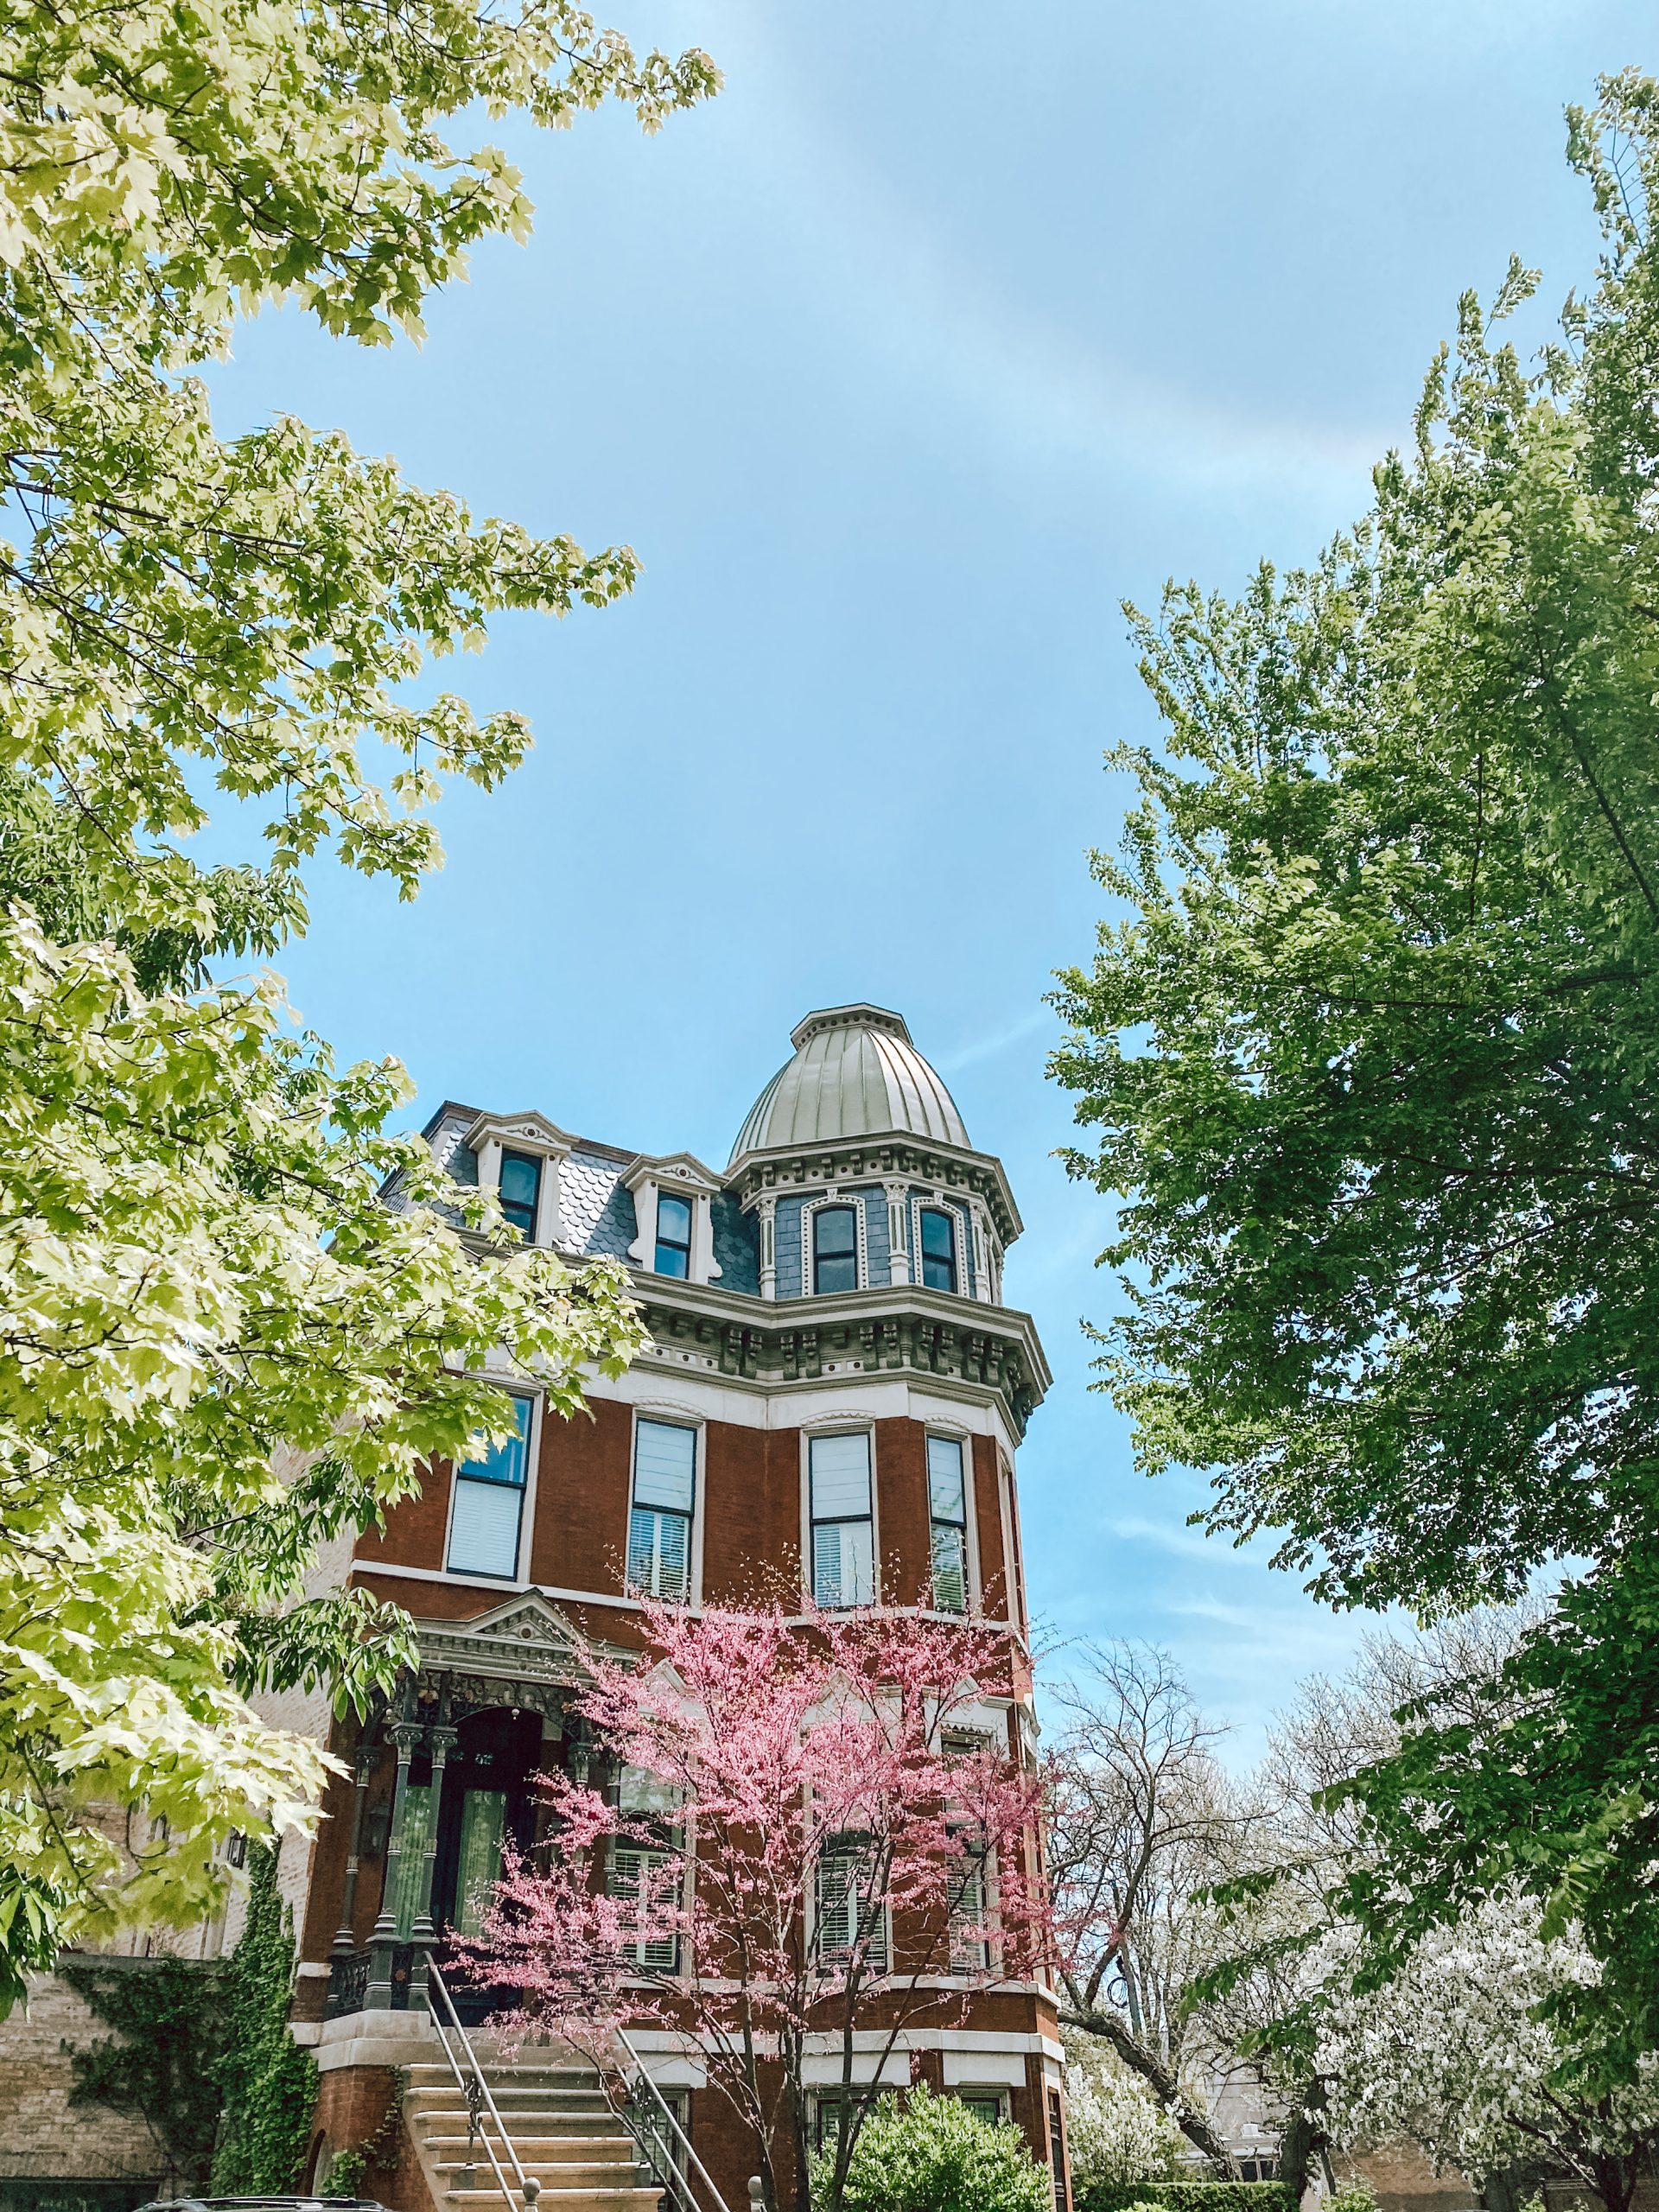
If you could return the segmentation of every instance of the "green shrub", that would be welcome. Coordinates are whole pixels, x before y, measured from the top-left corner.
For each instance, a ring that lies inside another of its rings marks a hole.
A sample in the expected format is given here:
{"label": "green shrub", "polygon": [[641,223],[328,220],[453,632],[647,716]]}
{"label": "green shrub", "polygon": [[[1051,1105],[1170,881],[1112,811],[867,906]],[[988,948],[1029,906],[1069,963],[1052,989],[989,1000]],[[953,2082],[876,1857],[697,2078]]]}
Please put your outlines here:
{"label": "green shrub", "polygon": [[221,2139],[212,2171],[214,2193],[232,2196],[280,2193],[292,2186],[305,2152],[316,2097],[317,2068],[312,2055],[295,2043],[288,2024],[296,1958],[291,1919],[276,1890],[276,1852],[265,1847],[251,1853],[247,1923],[226,1969],[229,2010],[227,2047],[219,2074],[225,2097]]}
{"label": "green shrub", "polygon": [[974,2115],[957,2098],[935,2097],[920,2085],[910,2092],[902,2105],[892,2098],[882,2098],[864,2124],[850,2161],[840,2212],[1052,2212],[1052,2186],[1047,2171],[1033,2163],[1022,2134],[1008,2123],[991,2124]]}
{"label": "green shrub", "polygon": [[1378,2202],[1374,2191],[1364,2183],[1349,2183],[1326,2199],[1323,2212],[1378,2212]]}
{"label": "green shrub", "polygon": [[1152,2212],[1297,2212],[1289,2188],[1281,2182],[1159,2181],[1116,2184],[1096,2183],[1079,2185],[1076,2191],[1077,2212],[1142,2212],[1142,2208],[1152,2208]]}

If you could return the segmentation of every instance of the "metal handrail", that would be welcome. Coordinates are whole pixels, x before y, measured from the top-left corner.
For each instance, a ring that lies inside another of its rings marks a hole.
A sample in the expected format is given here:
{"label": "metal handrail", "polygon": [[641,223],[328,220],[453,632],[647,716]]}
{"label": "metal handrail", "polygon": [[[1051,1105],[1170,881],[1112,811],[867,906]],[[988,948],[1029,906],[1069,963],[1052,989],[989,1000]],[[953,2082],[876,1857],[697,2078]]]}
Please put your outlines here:
{"label": "metal handrail", "polygon": [[[614,2031],[616,2039],[626,2053],[632,2067],[632,2075],[628,2080],[632,2090],[635,2075],[647,2088],[664,2120],[700,2176],[717,2212],[729,2212],[728,2207],[679,2122],[664,2099],[626,2031],[619,2026]],[[646,2147],[637,2129],[632,2129],[643,2148]],[[673,2183],[664,2176],[664,2186],[673,2188]],[[693,2202],[690,2212],[697,2212]],[[689,2189],[683,2194],[690,2199]]]}
{"label": "metal handrail", "polygon": [[[488,2084],[437,1964],[428,1956],[428,1987],[437,1989],[471,2074],[465,2075],[450,2044],[448,2032],[435,2007],[430,2014],[448,2063],[469,2110],[469,2144],[474,2132],[480,2137],[509,2212],[534,2212],[542,2185],[537,2178],[526,2176],[496,2106]],[[504,2146],[519,2190],[516,2200],[488,2133],[477,2126],[480,2107],[487,2113]]]}

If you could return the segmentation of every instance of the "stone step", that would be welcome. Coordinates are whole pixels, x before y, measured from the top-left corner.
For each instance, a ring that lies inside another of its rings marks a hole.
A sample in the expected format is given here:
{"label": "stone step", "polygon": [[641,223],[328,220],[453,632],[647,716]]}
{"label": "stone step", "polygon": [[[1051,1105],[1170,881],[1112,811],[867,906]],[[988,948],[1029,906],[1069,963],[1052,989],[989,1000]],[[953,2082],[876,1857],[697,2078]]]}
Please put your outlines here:
{"label": "stone step", "polygon": [[[512,2063],[494,2061],[480,2056],[478,2064],[487,2078],[508,2084],[579,2088],[591,2085],[599,2078],[596,2068],[576,2063]],[[412,2084],[454,2082],[454,2073],[447,2063],[435,2061],[413,2063],[406,2069]]]}
{"label": "stone step", "polygon": [[[503,2127],[515,2133],[522,2129],[549,2134],[585,2135],[616,2132],[617,2116],[608,2104],[601,2102],[590,2110],[577,2112],[535,2107],[499,2108]],[[415,2105],[412,2116],[416,2123],[450,2128],[466,2125],[467,2108],[462,2101],[436,2106],[424,2100]],[[495,2126],[486,2112],[481,2117],[481,2125]]]}
{"label": "stone step", "polygon": [[[663,2191],[655,2186],[648,2188],[542,2189],[537,2204],[556,2207],[558,2212],[660,2212]],[[481,2212],[501,2212],[501,2193],[493,2178],[489,2189],[449,2189],[445,2192],[450,2204],[465,2212],[479,2207]]]}
{"label": "stone step", "polygon": [[[640,2162],[635,2154],[605,2160],[574,2161],[536,2158],[518,2149],[518,2164],[527,2174],[534,2174],[539,2181],[559,2187],[636,2185],[635,2168]],[[481,2155],[469,2160],[464,2157],[438,2161],[437,2171],[445,2175],[474,2174],[486,2178],[492,2171],[487,2158]],[[504,2169],[512,2171],[504,2158]]]}
{"label": "stone step", "polygon": [[[573,2116],[582,2116],[608,2110],[608,2101],[602,2089],[596,2087],[589,2091],[502,2090],[491,2082],[490,2094],[496,2107],[504,2115],[534,2111],[568,2112]],[[462,2089],[453,2086],[447,2088],[435,2085],[415,2089],[412,2094],[422,2110],[467,2110],[468,2102]]]}
{"label": "stone step", "polygon": [[[521,2133],[514,2130],[511,2140],[521,2160],[575,2161],[599,2155],[633,2157],[636,2139],[629,2134],[573,2136],[543,2133]],[[424,2139],[427,2147],[442,2160],[465,2158],[470,2139],[464,2134],[427,2134]]]}

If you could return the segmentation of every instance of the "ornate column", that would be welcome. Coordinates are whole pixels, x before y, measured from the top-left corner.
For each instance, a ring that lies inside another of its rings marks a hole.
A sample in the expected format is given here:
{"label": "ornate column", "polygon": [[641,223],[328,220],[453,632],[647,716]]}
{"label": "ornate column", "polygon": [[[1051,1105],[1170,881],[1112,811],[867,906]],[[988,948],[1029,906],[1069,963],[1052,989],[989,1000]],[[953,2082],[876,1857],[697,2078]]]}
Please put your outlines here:
{"label": "ornate column", "polygon": [[760,1293],[763,1300],[775,1300],[777,1296],[776,1231],[775,1219],[777,1201],[775,1195],[767,1194],[760,1197],[757,1203],[760,1235]]}
{"label": "ornate column", "polygon": [[969,1202],[972,1232],[974,1273],[974,1295],[982,1302],[994,1302],[995,1296],[990,1255],[992,1237],[983,1203],[977,1196],[971,1196]]}
{"label": "ornate column", "polygon": [[391,2010],[393,1955],[397,1941],[396,1910],[402,1848],[402,1830],[406,1814],[409,1771],[413,1755],[425,1732],[415,1713],[416,1684],[412,1675],[405,1684],[402,1714],[388,1732],[397,1750],[397,1763],[386,1848],[381,1905],[370,1940],[371,1964],[365,2007],[370,2010]]}
{"label": "ornate column", "polygon": [[431,1902],[438,1846],[443,1776],[448,1752],[457,1741],[458,1731],[450,1719],[448,1677],[442,1680],[435,1720],[427,1732],[432,1763],[428,1833],[419,1874],[411,1940],[413,1948],[409,1986],[409,2008],[419,2012],[427,2006],[428,1961],[438,1936],[431,1916]]}
{"label": "ornate column", "polygon": [[376,1739],[381,1707],[378,1699],[365,1719],[355,1753],[353,1802],[340,1921],[331,1948],[331,1958],[340,1962],[356,1956],[355,1902],[359,1872],[362,1829],[367,1786],[377,1748]]}
{"label": "ornate column", "polygon": [[887,1181],[883,1185],[887,1198],[889,1246],[889,1281],[892,1286],[908,1285],[912,1279],[910,1255],[908,1185],[901,1181]]}

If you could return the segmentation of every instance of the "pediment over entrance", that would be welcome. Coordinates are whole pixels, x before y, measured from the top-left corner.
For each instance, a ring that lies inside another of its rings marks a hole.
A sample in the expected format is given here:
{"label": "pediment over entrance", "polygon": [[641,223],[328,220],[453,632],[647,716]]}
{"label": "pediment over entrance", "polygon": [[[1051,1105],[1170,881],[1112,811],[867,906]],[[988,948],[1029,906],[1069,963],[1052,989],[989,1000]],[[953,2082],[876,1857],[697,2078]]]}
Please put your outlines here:
{"label": "pediment over entrance", "polygon": [[575,1687],[588,1679],[578,1654],[578,1641],[566,1616],[536,1592],[518,1592],[468,1621],[416,1619],[414,1624],[419,1640],[423,1680],[434,1681],[441,1675],[489,1677],[504,1682]]}

